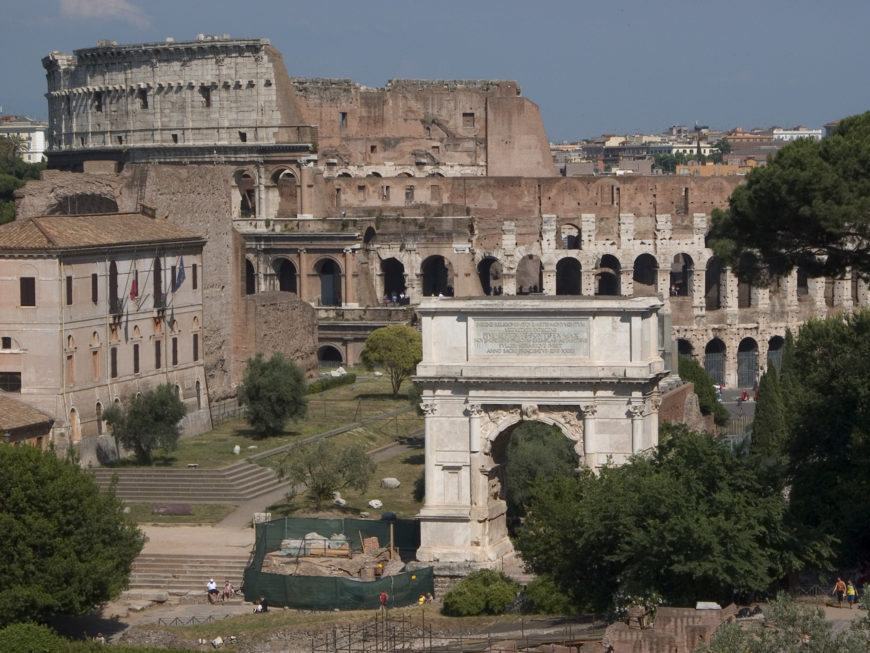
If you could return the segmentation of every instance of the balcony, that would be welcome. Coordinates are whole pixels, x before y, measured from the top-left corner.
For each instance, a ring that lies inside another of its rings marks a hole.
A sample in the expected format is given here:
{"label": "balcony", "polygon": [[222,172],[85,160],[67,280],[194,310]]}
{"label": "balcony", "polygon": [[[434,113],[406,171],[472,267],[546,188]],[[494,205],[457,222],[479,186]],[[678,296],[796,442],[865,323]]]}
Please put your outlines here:
{"label": "balcony", "polygon": [[167,298],[166,294],[161,292],[162,293],[155,293],[154,298],[154,309],[158,311],[163,311],[167,306]]}

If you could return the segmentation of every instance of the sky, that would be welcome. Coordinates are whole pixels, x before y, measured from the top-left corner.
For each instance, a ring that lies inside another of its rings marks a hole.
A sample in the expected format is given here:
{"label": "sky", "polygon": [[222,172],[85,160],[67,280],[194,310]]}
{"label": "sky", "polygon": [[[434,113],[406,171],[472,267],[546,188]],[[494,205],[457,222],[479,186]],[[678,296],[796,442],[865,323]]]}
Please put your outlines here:
{"label": "sky", "polygon": [[98,39],[113,39],[122,44],[195,39],[197,34],[227,34],[236,38],[266,37],[282,52],[289,75],[301,77],[337,77],[380,88],[393,78],[452,79],[511,79],[519,82],[523,95],[539,105],[550,141],[571,141],[603,134],[659,133],[674,125],[706,125],[713,129],[805,126],[816,129],[828,122],[870,109],[870,37],[870,3],[866,0],[635,0],[442,0],[438,2],[414,0],[83,0],[0,0],[0,105],[3,113],[47,119],[46,84],[41,59],[54,50],[66,53],[96,45]]}

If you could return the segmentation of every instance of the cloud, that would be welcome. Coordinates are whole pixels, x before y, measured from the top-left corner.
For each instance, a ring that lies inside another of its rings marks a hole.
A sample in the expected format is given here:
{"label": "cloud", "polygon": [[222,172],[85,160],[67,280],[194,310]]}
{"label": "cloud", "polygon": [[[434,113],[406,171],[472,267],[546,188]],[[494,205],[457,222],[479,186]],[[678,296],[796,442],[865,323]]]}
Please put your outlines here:
{"label": "cloud", "polygon": [[101,19],[105,21],[118,21],[125,22],[137,27],[147,27],[151,21],[145,12],[127,0],[60,0],[60,8],[63,15],[76,19]]}

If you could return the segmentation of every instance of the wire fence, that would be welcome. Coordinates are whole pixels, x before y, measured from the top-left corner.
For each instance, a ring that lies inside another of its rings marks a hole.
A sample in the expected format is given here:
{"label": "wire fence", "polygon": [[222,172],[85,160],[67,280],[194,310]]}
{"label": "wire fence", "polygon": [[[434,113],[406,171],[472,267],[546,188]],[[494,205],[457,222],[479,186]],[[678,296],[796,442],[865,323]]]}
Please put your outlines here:
{"label": "wire fence", "polygon": [[234,616],[230,614],[226,614],[222,617],[216,617],[212,615],[205,617],[192,616],[188,618],[182,618],[178,617],[170,618],[158,618],[158,625],[167,626],[193,626],[216,621]]}

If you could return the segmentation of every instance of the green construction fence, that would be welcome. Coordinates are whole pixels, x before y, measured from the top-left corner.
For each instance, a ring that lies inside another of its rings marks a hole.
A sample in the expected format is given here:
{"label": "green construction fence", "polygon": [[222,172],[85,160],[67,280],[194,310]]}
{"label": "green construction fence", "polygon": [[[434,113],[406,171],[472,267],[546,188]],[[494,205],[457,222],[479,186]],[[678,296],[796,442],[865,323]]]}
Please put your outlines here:
{"label": "green construction fence", "polygon": [[400,606],[414,604],[421,595],[434,592],[434,574],[431,566],[373,580],[354,579],[343,577],[291,576],[261,572],[262,564],[267,554],[280,549],[281,542],[286,539],[303,539],[307,533],[315,532],[328,537],[337,532],[346,537],[352,550],[362,551],[361,538],[377,537],[380,547],[390,546],[390,525],[393,529],[393,546],[400,550],[416,550],[420,540],[419,522],[415,520],[386,520],[378,521],[348,518],[328,519],[300,518],[285,518],[256,525],[255,547],[251,562],[244,572],[243,593],[247,601],[256,602],[263,595],[271,606],[316,610],[357,610],[378,608],[381,591],[389,595],[388,606]]}

